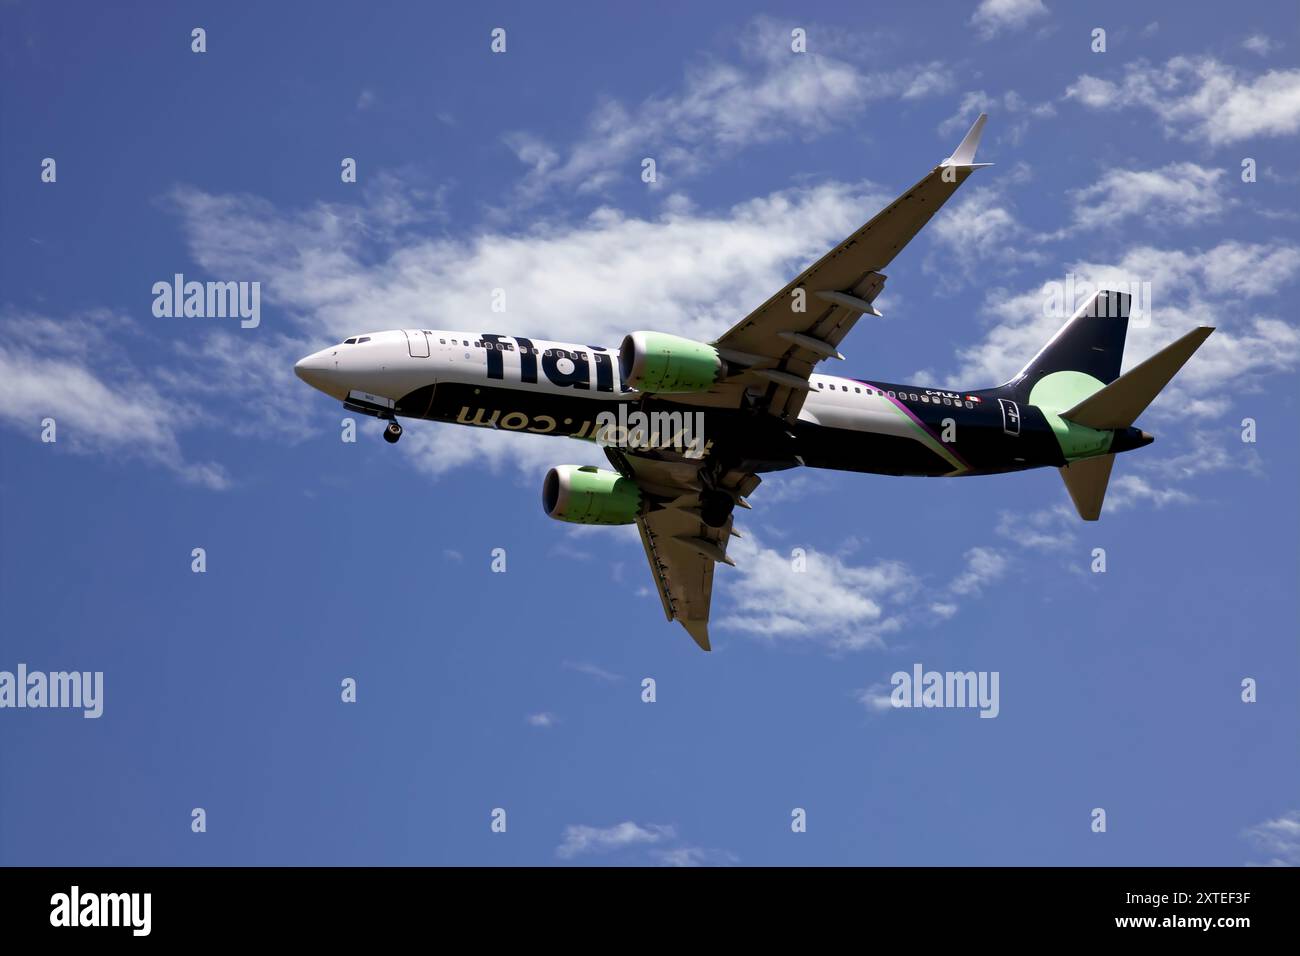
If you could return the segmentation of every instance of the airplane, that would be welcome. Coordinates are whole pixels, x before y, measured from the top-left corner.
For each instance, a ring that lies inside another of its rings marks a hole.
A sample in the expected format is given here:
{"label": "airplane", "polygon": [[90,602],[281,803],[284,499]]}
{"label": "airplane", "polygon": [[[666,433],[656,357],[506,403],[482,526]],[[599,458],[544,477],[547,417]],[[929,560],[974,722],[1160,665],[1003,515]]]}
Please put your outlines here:
{"label": "airplane", "polygon": [[1115,455],[1148,445],[1154,437],[1133,424],[1214,329],[1197,327],[1121,376],[1131,297],[1124,293],[1100,290],[1083,303],[1051,340],[1008,382],[992,388],[957,390],[813,373],[822,360],[843,359],[838,346],[861,316],[881,316],[873,304],[886,281],[882,271],[976,169],[992,164],[973,162],[987,117],[982,113],[950,157],[715,341],[706,343],[654,331],[631,332],[617,349],[482,332],[402,328],[356,335],[297,361],[295,374],[351,411],[385,419],[384,440],[396,443],[403,433],[400,417],[592,440],[602,445],[612,469],[562,464],[549,470],[543,482],[543,507],[554,520],[587,524],[637,524],[666,617],[679,622],[703,651],[711,650],[708,626],[715,564],[735,565],[727,553],[736,506],[745,509],[763,474],[801,466],[900,476],[958,477],[1056,467],[1082,520],[1098,520]]}

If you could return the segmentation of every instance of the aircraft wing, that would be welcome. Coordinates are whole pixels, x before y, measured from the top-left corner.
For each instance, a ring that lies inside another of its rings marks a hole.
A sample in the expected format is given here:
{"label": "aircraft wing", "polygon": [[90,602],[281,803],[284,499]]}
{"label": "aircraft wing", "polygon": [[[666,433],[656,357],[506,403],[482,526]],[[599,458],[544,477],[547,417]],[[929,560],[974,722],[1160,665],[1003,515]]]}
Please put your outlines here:
{"label": "aircraft wing", "polygon": [[[735,565],[725,552],[731,537],[741,536],[733,528],[733,517],[721,528],[708,527],[699,515],[701,463],[663,459],[606,448],[606,453],[616,468],[663,503],[636,520],[650,567],[667,619],[678,621],[705,652],[711,649],[708,631],[714,566],[718,562]],[[717,486],[735,495],[742,507],[748,507],[743,498],[761,482],[755,474],[733,472],[723,476]]]}
{"label": "aircraft wing", "polygon": [[[758,407],[793,423],[801,409],[813,368],[824,358],[843,358],[836,348],[862,314],[880,315],[871,304],[885,283],[884,269],[940,208],[975,169],[988,165],[973,162],[987,116],[981,113],[954,153],[877,215],[792,280],[789,284],[712,344],[739,371],[699,398],[699,404],[739,404],[747,393]],[[674,396],[677,401],[692,402],[691,396]]]}

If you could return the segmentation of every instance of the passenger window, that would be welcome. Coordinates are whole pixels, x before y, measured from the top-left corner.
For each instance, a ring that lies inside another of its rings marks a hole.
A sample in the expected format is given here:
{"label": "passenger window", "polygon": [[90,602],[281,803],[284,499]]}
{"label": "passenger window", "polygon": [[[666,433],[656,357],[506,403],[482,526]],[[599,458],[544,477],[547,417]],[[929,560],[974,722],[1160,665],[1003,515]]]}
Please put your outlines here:
{"label": "passenger window", "polygon": [[891,390],[887,393],[889,398],[895,398],[895,392]]}
{"label": "passenger window", "polygon": [[973,409],[974,407],[973,403],[970,401],[966,401],[964,404],[967,409]]}

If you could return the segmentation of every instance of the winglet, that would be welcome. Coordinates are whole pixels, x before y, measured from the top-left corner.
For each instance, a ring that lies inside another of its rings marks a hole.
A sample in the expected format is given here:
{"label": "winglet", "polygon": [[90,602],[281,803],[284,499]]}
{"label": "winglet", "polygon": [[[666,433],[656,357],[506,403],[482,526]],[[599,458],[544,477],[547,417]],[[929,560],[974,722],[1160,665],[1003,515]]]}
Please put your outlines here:
{"label": "winglet", "polygon": [[978,167],[987,166],[993,164],[975,164],[973,161],[981,139],[984,127],[988,118],[986,113],[981,113],[952,155],[942,162],[940,166],[957,166]]}

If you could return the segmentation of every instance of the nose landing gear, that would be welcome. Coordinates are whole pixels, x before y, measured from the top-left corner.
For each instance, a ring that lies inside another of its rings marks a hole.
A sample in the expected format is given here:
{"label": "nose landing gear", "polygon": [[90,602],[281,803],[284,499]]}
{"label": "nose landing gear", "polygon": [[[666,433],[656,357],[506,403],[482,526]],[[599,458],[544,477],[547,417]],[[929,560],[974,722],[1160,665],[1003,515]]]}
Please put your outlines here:
{"label": "nose landing gear", "polygon": [[396,443],[401,437],[403,433],[403,429],[401,425],[394,420],[389,422],[383,433],[383,437],[385,441],[391,444]]}

